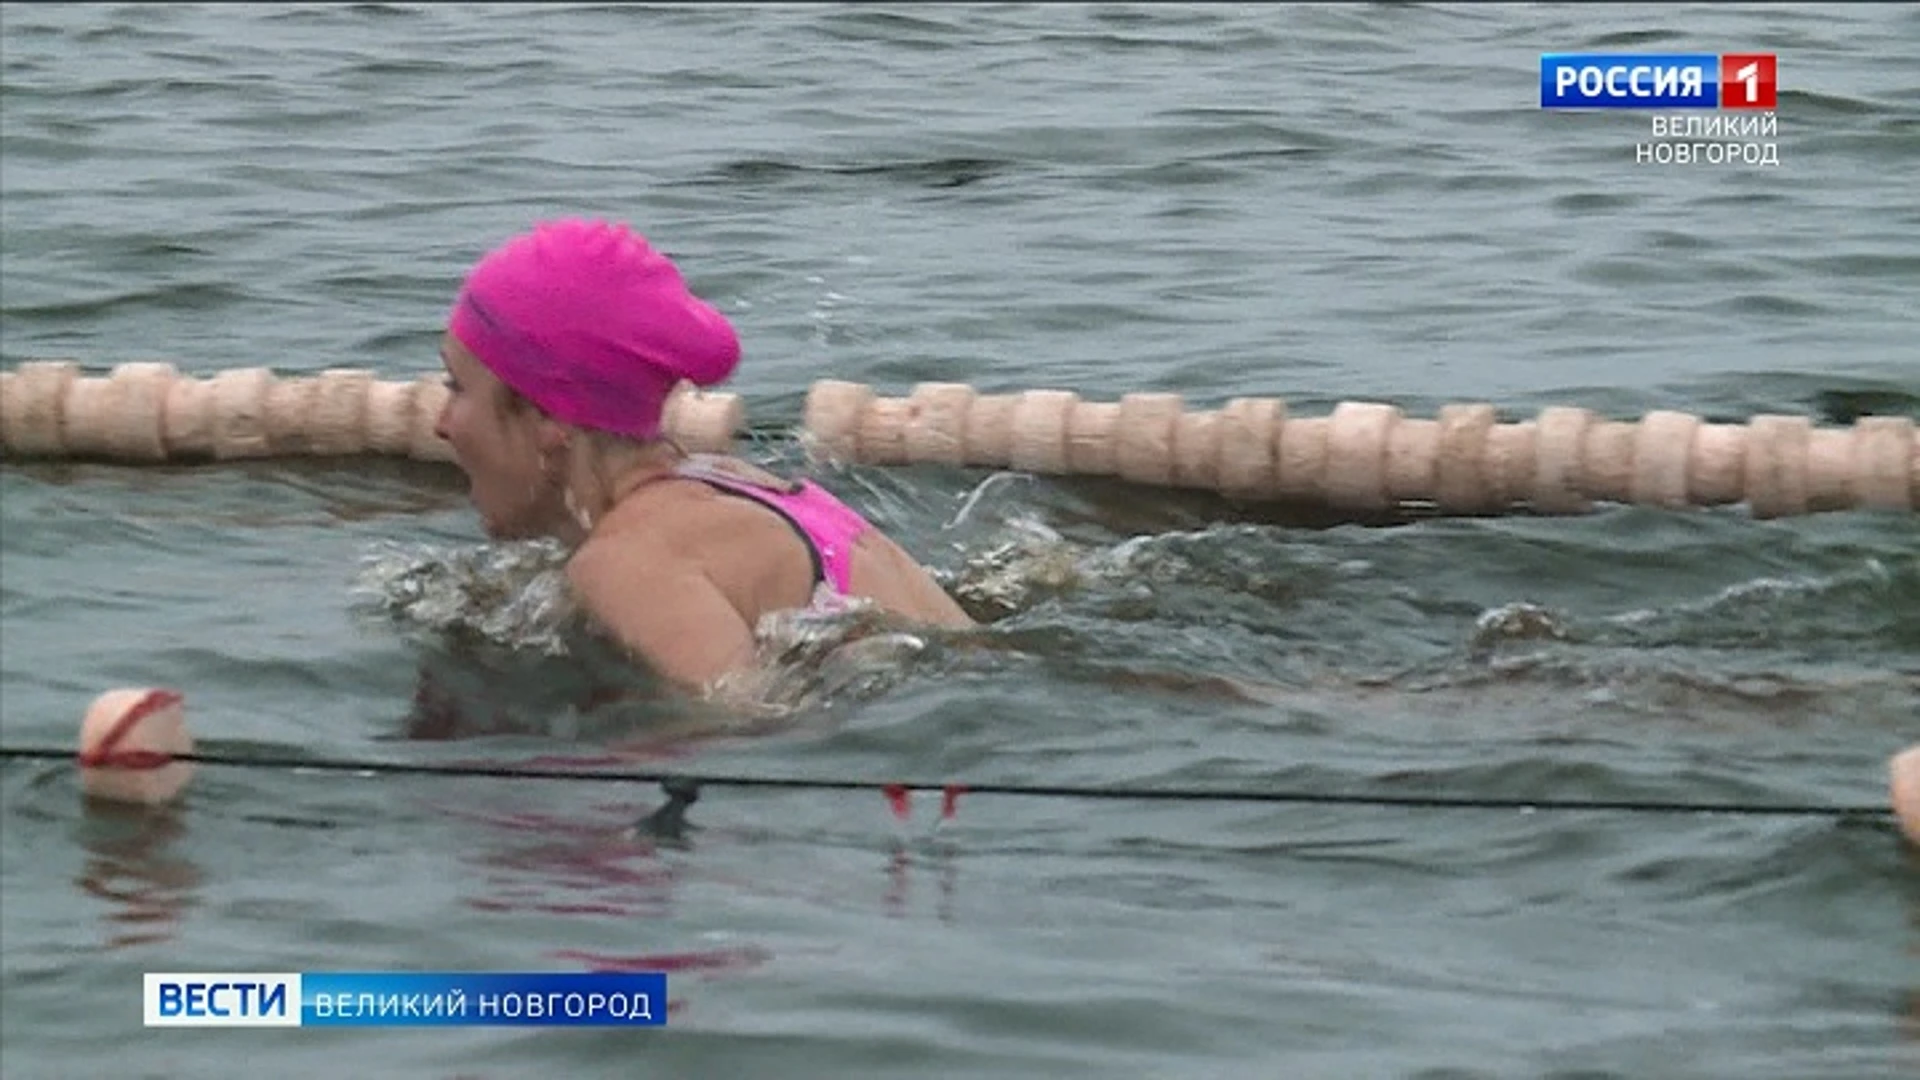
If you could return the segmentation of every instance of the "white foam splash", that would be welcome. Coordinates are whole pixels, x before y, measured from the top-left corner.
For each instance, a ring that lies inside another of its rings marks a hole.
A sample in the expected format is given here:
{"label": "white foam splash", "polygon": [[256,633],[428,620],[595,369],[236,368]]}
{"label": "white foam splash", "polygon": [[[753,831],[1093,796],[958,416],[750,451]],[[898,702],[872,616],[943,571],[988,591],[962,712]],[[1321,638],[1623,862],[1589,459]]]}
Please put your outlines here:
{"label": "white foam splash", "polygon": [[1561,616],[1540,605],[1531,602],[1517,601],[1482,611],[1477,617],[1469,646],[1469,655],[1488,661],[1504,644],[1525,641],[1567,641],[1570,634]]}
{"label": "white foam splash", "polygon": [[363,602],[414,627],[431,631],[474,634],[497,644],[559,656],[568,654],[565,633],[576,612],[564,579],[564,551],[550,542],[514,542],[455,550],[426,545],[381,544],[364,557],[354,591]]}
{"label": "white foam splash", "polygon": [[[573,600],[564,573],[566,551],[551,542],[520,542],[453,549],[424,545],[381,544],[364,556],[355,591],[363,605],[418,631],[472,635],[515,650],[529,650],[556,657],[571,655],[569,640],[587,626]],[[759,661],[756,669],[725,681],[713,694],[760,720],[849,695],[870,693],[897,680],[928,647],[926,639],[892,625],[870,601],[841,597],[823,584],[806,608],[768,615],[755,629]]]}
{"label": "white foam splash", "polygon": [[1639,608],[1606,617],[1606,622],[1625,627],[1639,627],[1665,619],[1688,616],[1712,616],[1726,609],[1806,596],[1814,596],[1865,582],[1884,584],[1892,580],[1893,574],[1878,558],[1867,558],[1856,572],[1786,577],[1764,576],[1727,586],[1704,598],[1655,608]]}

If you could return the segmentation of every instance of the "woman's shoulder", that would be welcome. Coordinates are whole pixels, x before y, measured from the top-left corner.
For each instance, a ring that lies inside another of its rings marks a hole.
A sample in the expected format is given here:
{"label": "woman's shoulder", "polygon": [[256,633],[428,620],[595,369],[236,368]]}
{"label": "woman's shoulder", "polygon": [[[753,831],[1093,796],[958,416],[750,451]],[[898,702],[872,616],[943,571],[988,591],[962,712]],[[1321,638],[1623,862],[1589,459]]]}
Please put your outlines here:
{"label": "woman's shoulder", "polygon": [[630,605],[659,607],[694,583],[703,582],[717,590],[750,626],[759,618],[771,597],[788,597],[810,579],[813,565],[805,549],[794,544],[790,525],[752,500],[690,485],[658,485],[643,499],[617,507],[574,552],[568,563],[568,582],[599,616]]}
{"label": "woman's shoulder", "polygon": [[575,560],[630,567],[629,573],[677,573],[698,567],[721,577],[735,561],[765,550],[767,544],[785,539],[789,528],[778,516],[768,514],[761,499],[737,496],[758,488],[773,496],[794,491],[791,482],[738,459],[705,455],[682,462],[675,472],[683,479],[711,482],[707,484],[653,485],[614,508],[575,553]]}

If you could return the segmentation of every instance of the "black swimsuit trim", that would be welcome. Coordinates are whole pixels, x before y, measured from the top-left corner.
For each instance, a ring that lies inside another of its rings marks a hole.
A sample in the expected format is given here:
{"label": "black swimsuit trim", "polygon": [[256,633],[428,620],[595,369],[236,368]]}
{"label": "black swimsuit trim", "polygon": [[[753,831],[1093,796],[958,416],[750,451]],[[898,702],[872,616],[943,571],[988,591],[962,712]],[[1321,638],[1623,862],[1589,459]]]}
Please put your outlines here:
{"label": "black swimsuit trim", "polygon": [[813,573],[813,583],[816,587],[827,580],[822,557],[812,539],[796,520],[778,505],[755,498],[751,495],[724,485],[701,480],[712,490],[746,500],[776,513],[794,531],[808,553]]}

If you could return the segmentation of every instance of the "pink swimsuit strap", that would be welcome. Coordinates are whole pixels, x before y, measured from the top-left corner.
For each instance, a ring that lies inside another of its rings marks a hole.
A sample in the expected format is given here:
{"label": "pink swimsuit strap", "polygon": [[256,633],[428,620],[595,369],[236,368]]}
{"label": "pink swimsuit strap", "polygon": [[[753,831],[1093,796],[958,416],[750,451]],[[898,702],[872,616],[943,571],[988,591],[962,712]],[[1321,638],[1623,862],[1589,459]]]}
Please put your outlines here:
{"label": "pink swimsuit strap", "polygon": [[770,488],[691,459],[677,467],[676,474],[765,505],[784,517],[810,547],[818,573],[843,595],[850,591],[851,565],[854,544],[871,526],[862,516],[812,481],[798,481],[785,490]]}

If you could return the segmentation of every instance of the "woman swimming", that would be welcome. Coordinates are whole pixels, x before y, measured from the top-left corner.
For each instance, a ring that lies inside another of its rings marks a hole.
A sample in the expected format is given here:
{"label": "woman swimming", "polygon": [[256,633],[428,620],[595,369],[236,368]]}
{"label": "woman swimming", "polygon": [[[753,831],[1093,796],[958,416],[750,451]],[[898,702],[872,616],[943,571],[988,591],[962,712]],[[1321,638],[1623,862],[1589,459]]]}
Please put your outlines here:
{"label": "woman swimming", "polygon": [[658,674],[684,689],[711,692],[723,677],[751,670],[756,658],[755,629],[766,614],[805,608],[825,595],[867,599],[886,613],[923,625],[960,628],[974,624],[912,557],[818,484],[787,482],[734,458],[687,455],[660,430],[664,403],[680,380],[711,387],[732,375],[741,354],[735,331],[721,313],[691,293],[673,263],[625,225],[569,219],[541,224],[490,252],[470,272],[453,306],[441,351],[451,393],[435,427],[470,480],[472,500],[487,532],[495,538],[554,537],[572,549],[565,572],[578,600],[598,624]]}

